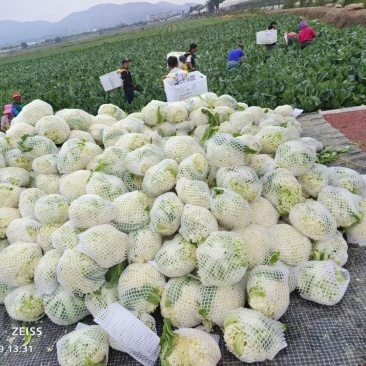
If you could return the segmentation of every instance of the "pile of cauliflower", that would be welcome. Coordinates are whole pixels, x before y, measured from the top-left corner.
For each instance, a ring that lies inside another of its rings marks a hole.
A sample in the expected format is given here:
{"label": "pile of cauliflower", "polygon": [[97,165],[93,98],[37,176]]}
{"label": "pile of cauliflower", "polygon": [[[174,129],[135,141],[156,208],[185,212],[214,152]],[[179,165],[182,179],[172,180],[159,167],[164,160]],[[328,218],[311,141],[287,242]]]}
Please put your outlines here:
{"label": "pile of cauliflower", "polygon": [[[366,244],[366,178],[348,168],[324,166],[316,163],[317,153],[323,149],[322,143],[310,137],[301,137],[302,129],[291,106],[280,106],[274,110],[246,105],[229,96],[207,93],[184,102],[168,103],[153,100],[139,112],[128,115],[115,105],[108,104],[100,106],[97,117],[79,109],[65,109],[55,113],[49,104],[38,99],[25,106],[6,133],[0,133],[0,301],[13,319],[28,322],[36,321],[46,315],[57,325],[75,324],[91,313],[95,319],[112,304],[118,303],[146,325],[146,332],[155,329],[154,313],[158,310],[165,320],[164,333],[160,340],[162,365],[202,365],[216,365],[221,357],[220,348],[210,333],[215,325],[222,329],[227,348],[244,363],[271,360],[286,346],[284,327],[279,321],[290,305],[290,292],[297,290],[304,299],[325,305],[335,305],[344,297],[350,278],[346,268],[348,243]],[[60,365],[94,365],[106,361],[109,347],[127,350],[99,326],[78,329],[62,338],[57,348]],[[205,330],[194,328],[202,324]]]}

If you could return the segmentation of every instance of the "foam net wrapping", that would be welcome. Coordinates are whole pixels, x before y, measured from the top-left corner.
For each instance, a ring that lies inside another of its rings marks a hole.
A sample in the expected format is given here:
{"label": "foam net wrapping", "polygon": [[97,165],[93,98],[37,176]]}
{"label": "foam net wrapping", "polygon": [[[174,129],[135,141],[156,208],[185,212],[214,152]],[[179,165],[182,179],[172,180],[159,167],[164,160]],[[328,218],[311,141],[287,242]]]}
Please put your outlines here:
{"label": "foam net wrapping", "polygon": [[21,241],[35,243],[37,239],[37,235],[42,225],[41,223],[35,220],[26,218],[19,218],[12,221],[8,226],[6,230],[6,236],[10,244]]}
{"label": "foam net wrapping", "polygon": [[82,196],[86,194],[86,187],[89,180],[91,176],[91,172],[87,170],[79,170],[72,173],[63,175],[60,181],[60,193],[71,202]]}
{"label": "foam net wrapping", "polygon": [[203,181],[207,176],[209,170],[209,166],[207,160],[203,154],[195,153],[180,162],[178,169],[177,179],[184,178]]}
{"label": "foam net wrapping", "polygon": [[224,324],[224,339],[229,351],[242,361],[248,363],[259,362],[267,360],[272,360],[276,356],[278,352],[287,346],[284,334],[283,325],[277,321],[267,317],[258,311],[242,308],[238,308],[227,315]]}
{"label": "foam net wrapping", "polygon": [[315,147],[310,146],[299,141],[289,141],[279,146],[276,152],[275,161],[279,167],[287,169],[291,171],[295,176],[299,176],[304,174],[311,169],[314,164],[316,160],[316,154]]}
{"label": "foam net wrapping", "polygon": [[21,187],[25,187],[29,185],[30,183],[30,179],[29,172],[26,170],[22,168],[16,167],[6,167],[0,169],[0,182],[12,184]]}
{"label": "foam net wrapping", "polygon": [[[356,225],[349,228],[348,228],[346,232],[347,242],[350,243],[358,244],[362,246],[366,246],[366,215],[364,215],[364,216],[360,222]],[[366,203],[364,199],[364,204]]]}
{"label": "foam net wrapping", "polygon": [[111,347],[115,349],[129,354],[140,363],[145,366],[154,366],[159,356],[160,348],[159,344],[160,340],[158,336],[134,315],[118,303],[113,303],[106,309],[99,314],[94,320],[98,324],[108,333]]}
{"label": "foam net wrapping", "polygon": [[159,272],[170,278],[183,276],[189,274],[195,268],[197,264],[196,259],[196,246],[193,244],[185,240],[181,235],[177,234],[172,240],[166,240],[160,250],[156,254],[155,259]]}
{"label": "foam net wrapping", "polygon": [[5,207],[18,208],[20,195],[23,191],[24,189],[21,188],[17,186],[7,183],[0,183],[0,196],[1,198],[0,203],[0,207]]}
{"label": "foam net wrapping", "polygon": [[202,319],[201,315],[199,313],[199,292],[200,282],[196,279],[189,276],[170,279],[165,286],[162,294],[160,306],[162,316],[171,320],[173,326],[179,328],[190,327],[194,327],[201,323]]}
{"label": "foam net wrapping", "polygon": [[15,289],[15,287],[11,286],[1,283],[0,284],[0,304],[4,304],[4,300],[9,293]]}
{"label": "foam net wrapping", "polygon": [[202,330],[189,328],[182,328],[173,332],[173,344],[171,353],[166,355],[162,354],[162,361],[172,366],[178,366],[182,364],[182,359],[185,359],[184,364],[189,365],[216,366],[221,358],[221,352],[219,347],[212,335]]}
{"label": "foam net wrapping", "polygon": [[128,236],[127,258],[129,263],[142,263],[147,262],[153,260],[156,254],[162,245],[162,237],[159,233],[152,231],[148,226],[144,227],[144,228],[130,232]]}
{"label": "foam net wrapping", "polygon": [[98,124],[100,124],[106,126],[113,126],[117,121],[116,117],[113,116],[108,114],[99,114],[96,116],[94,116],[93,121],[93,125]]}
{"label": "foam net wrapping", "polygon": [[42,156],[37,158],[33,160],[32,165],[32,167],[35,173],[40,174],[59,174],[57,166],[58,156],[55,154],[47,154],[49,155]]}
{"label": "foam net wrapping", "polygon": [[211,195],[210,205],[211,211],[217,220],[219,225],[229,230],[235,230],[249,225],[251,221],[251,209],[249,203],[239,194],[229,189],[215,187],[212,191],[212,197]]}
{"label": "foam net wrapping", "polygon": [[23,136],[21,141],[17,144],[22,152],[26,152],[29,157],[33,159],[44,155],[51,154],[57,154],[59,150],[58,149],[52,140],[42,136]]}
{"label": "foam net wrapping", "polygon": [[264,154],[252,154],[254,155],[250,155],[250,160],[248,166],[253,169],[259,178],[260,178],[265,174],[271,172],[277,168],[278,168],[278,166],[274,159],[268,155]]}
{"label": "foam net wrapping", "polygon": [[88,130],[92,123],[92,116],[86,112],[82,110],[78,109],[63,109],[59,111],[54,115],[56,116],[63,119],[66,123],[67,122],[71,130],[77,130],[88,131]]}
{"label": "foam net wrapping", "polygon": [[43,224],[59,223],[62,224],[68,221],[69,216],[68,214],[69,204],[67,199],[61,195],[57,194],[52,194],[44,197],[39,198],[36,203],[34,209],[35,215],[38,221],[39,221]]}
{"label": "foam net wrapping", "polygon": [[67,221],[67,222],[54,231],[51,235],[51,241],[52,247],[58,250],[62,254],[65,249],[71,249],[77,246],[79,241],[77,235],[78,234],[84,231],[84,229],[75,228],[72,224],[71,221]]}
{"label": "foam net wrapping", "polygon": [[330,175],[330,185],[337,187],[344,188],[348,190],[352,193],[357,195],[366,196],[366,184],[360,174],[355,171],[355,170],[343,167],[329,167]]}
{"label": "foam net wrapping", "polygon": [[33,159],[30,157],[28,153],[25,153],[18,149],[12,149],[14,150],[7,151],[4,157],[5,157],[5,162],[6,166],[11,167],[20,167],[25,169],[29,172],[32,168],[32,163]]}
{"label": "foam net wrapping", "polygon": [[188,119],[188,113],[186,109],[185,102],[175,102],[167,104],[167,108],[166,121],[172,123],[179,123],[184,121]]}
{"label": "foam net wrapping", "polygon": [[317,198],[320,191],[325,187],[329,185],[330,181],[330,173],[329,168],[323,165],[319,164],[314,164],[313,167],[304,174],[297,177],[298,180],[301,184],[305,192],[314,198]]}
{"label": "foam net wrapping", "polygon": [[17,242],[7,247],[0,252],[0,283],[15,287],[24,285],[32,282],[34,275],[34,271],[42,256],[42,249],[38,244],[26,242]]}
{"label": "foam net wrapping", "polygon": [[67,249],[65,250],[57,265],[57,280],[67,292],[82,295],[90,293],[99,290],[105,281],[105,275],[108,269],[104,269],[97,265],[95,261],[89,257],[79,252],[75,248],[71,250]]}
{"label": "foam net wrapping", "polygon": [[[177,125],[166,122],[165,122],[151,128],[153,131],[158,134],[162,137],[166,137],[167,138],[176,134],[176,126]],[[167,139],[163,140],[162,141],[162,146],[166,144]]]}
{"label": "foam net wrapping", "polygon": [[93,317],[97,317],[100,313],[113,303],[119,302],[118,290],[116,286],[110,287],[107,285],[103,285],[101,289],[93,293],[85,295],[85,305],[90,312]]}
{"label": "foam net wrapping", "polygon": [[91,143],[96,144],[96,142],[93,137],[89,132],[78,130],[72,130],[69,135],[66,141],[74,139],[79,139],[79,140]]}
{"label": "foam net wrapping", "polygon": [[89,142],[82,140],[76,139],[72,139],[65,142],[62,146],[58,156],[58,169],[61,174],[65,174],[75,172],[75,171],[85,169],[88,164],[93,158],[102,153],[102,149],[94,143]]}
{"label": "foam net wrapping", "polygon": [[21,216],[20,211],[16,208],[5,207],[1,207],[0,210],[0,239],[2,239],[6,238],[6,232],[7,228],[11,223],[13,220],[21,218]]}
{"label": "foam net wrapping", "polygon": [[313,240],[325,240],[330,238],[336,234],[337,226],[336,220],[333,217],[327,208],[321,203],[310,200],[299,204],[292,208],[289,214],[289,220],[294,227],[303,234]]}
{"label": "foam net wrapping", "polygon": [[[10,147],[14,149],[18,147],[18,143],[21,141],[23,136],[26,135],[34,135],[35,133],[35,127],[27,123],[21,122],[17,122],[19,123],[12,123],[10,127],[6,132],[6,141],[10,146]],[[0,153],[3,153],[5,156],[5,152],[0,147]]]}
{"label": "foam net wrapping", "polygon": [[58,361],[61,366],[83,366],[89,364],[93,365],[102,363],[107,361],[109,348],[109,338],[107,333],[98,325],[91,325],[93,326],[82,327],[62,337],[56,344]]}
{"label": "foam net wrapping", "polygon": [[44,316],[44,308],[42,299],[38,296],[37,291],[33,283],[25,285],[16,288],[8,294],[5,298],[4,303],[7,311],[10,317],[16,320],[30,322],[36,321],[37,320]]}
{"label": "foam net wrapping", "polygon": [[89,312],[85,305],[83,298],[77,295],[71,294],[65,291],[62,287],[63,286],[59,286],[53,293],[49,295],[45,295],[42,297],[44,302],[46,316],[47,315],[53,323],[64,326],[74,324],[89,315]]}
{"label": "foam net wrapping", "polygon": [[129,133],[120,137],[116,143],[114,144],[116,147],[124,149],[130,152],[137,149],[142,147],[143,146],[150,144],[150,138],[147,136],[141,133]]}
{"label": "foam net wrapping", "polygon": [[79,239],[78,250],[91,258],[101,267],[107,269],[115,265],[124,261],[127,257],[128,235],[121,232],[109,224],[95,226],[78,235]]}
{"label": "foam net wrapping", "polygon": [[325,305],[335,305],[342,299],[347,289],[350,279],[348,271],[338,266],[331,260],[324,261],[311,261],[304,263],[299,267],[298,274],[298,288],[301,297],[314,302]]}
{"label": "foam net wrapping", "polygon": [[214,215],[207,209],[203,207],[186,204],[184,207],[183,213],[181,219],[181,226],[179,232],[185,240],[195,244],[199,245],[204,242],[211,232],[218,231],[218,224],[216,219]]}
{"label": "foam net wrapping", "polygon": [[58,262],[62,255],[55,249],[54,249],[47,252],[40,260],[35,270],[34,275],[34,283],[37,290],[38,296],[49,295],[53,293],[57,289],[58,285],[57,279],[57,275],[56,271]]}
{"label": "foam net wrapping", "polygon": [[69,209],[69,213],[71,224],[79,228],[83,228],[87,229],[97,225],[109,223],[116,219],[117,211],[117,205],[113,203],[108,201],[97,195],[93,194],[89,194],[82,196],[72,202]]}
{"label": "foam net wrapping", "polygon": [[[277,260],[274,264],[273,262],[275,258],[278,255],[275,252],[274,257],[269,257],[267,263],[277,268],[286,269],[288,270],[288,283],[289,291],[290,293],[294,291],[297,287],[297,280],[298,266],[291,266],[279,260]],[[271,262],[272,259],[272,264]]]}
{"label": "foam net wrapping", "polygon": [[197,180],[192,180],[185,178],[181,178],[177,180],[176,189],[178,196],[184,204],[189,204],[206,208],[210,208],[210,191],[207,183]]}
{"label": "foam net wrapping", "polygon": [[143,264],[139,263],[134,263],[129,265],[121,275],[118,284],[118,291],[121,305],[131,311],[135,311],[139,314],[144,313],[150,313],[154,312],[160,302],[161,294],[165,284],[165,278],[152,264],[146,263]]}
{"label": "foam net wrapping", "polygon": [[38,174],[40,175],[36,175],[34,187],[39,189],[45,192],[47,195],[52,194],[59,194],[60,192],[60,176],[56,174]]}
{"label": "foam net wrapping", "polygon": [[128,153],[125,159],[124,164],[127,170],[132,173],[137,175],[141,175],[141,176],[145,175],[149,168],[150,168],[157,164],[164,159],[164,154],[163,150],[159,147],[155,145],[151,145],[149,144],[134,150]]}
{"label": "foam net wrapping", "polygon": [[179,164],[185,159],[196,153],[200,154],[205,155],[205,153],[203,149],[197,141],[196,139],[190,136],[174,136],[169,138],[164,147],[164,152],[166,157],[175,160]]}
{"label": "foam net wrapping", "polygon": [[117,208],[117,212],[116,217],[113,222],[114,226],[121,231],[125,233],[129,233],[132,231],[140,229],[148,225],[150,221],[147,196],[143,193],[138,191],[134,191],[125,194],[117,198],[113,202]]}
{"label": "foam net wrapping", "polygon": [[62,226],[62,224],[58,223],[54,223],[52,224],[46,224],[41,227],[37,235],[36,243],[41,246],[42,249],[44,253],[48,252],[49,250],[53,249],[52,242],[52,236],[53,232],[57,230],[58,228]]}
{"label": "foam net wrapping", "polygon": [[274,267],[266,265],[261,265],[252,269],[249,273],[246,289],[248,297],[249,306],[253,309],[259,311],[268,317],[278,320],[287,310],[290,302],[289,293],[290,293],[288,284],[289,272],[286,268]]}
{"label": "foam net wrapping", "polygon": [[184,206],[182,202],[175,193],[169,192],[160,196],[156,199],[152,208],[150,212],[150,228],[155,231],[159,232],[161,234],[166,236],[174,234],[179,228],[181,223],[181,219],[183,212]]}
{"label": "foam net wrapping", "polygon": [[143,176],[139,176],[129,172],[125,172],[122,177],[124,183],[129,191],[129,192],[140,191],[142,190],[142,186]]}
{"label": "foam net wrapping", "polygon": [[203,323],[207,329],[211,329],[215,324],[222,328],[224,323],[225,318],[229,312],[240,307],[244,307],[245,301],[245,296],[244,287],[240,283],[229,286],[207,286],[201,285],[199,291],[199,305],[200,313],[203,317]]}
{"label": "foam net wrapping", "polygon": [[95,194],[100,196],[108,201],[112,201],[118,197],[128,192],[128,190],[121,178],[99,172],[92,173],[88,182],[86,186],[86,194]]}
{"label": "foam net wrapping", "polygon": [[237,111],[232,114],[231,115],[229,120],[232,125],[238,130],[241,131],[245,126],[249,126],[253,124],[254,123],[254,119],[251,115],[244,111]]}
{"label": "foam net wrapping", "polygon": [[291,140],[290,132],[285,128],[277,126],[268,126],[260,131],[255,135],[262,147],[261,153],[266,154],[275,154],[278,147],[282,144],[287,142]]}
{"label": "foam net wrapping", "polygon": [[97,117],[101,115],[107,115],[113,117],[116,121],[122,119],[126,117],[126,114],[122,109],[115,105],[111,104],[101,104],[98,110],[98,115]]}
{"label": "foam net wrapping", "polygon": [[148,169],[143,179],[142,185],[142,189],[145,194],[151,197],[156,197],[160,195],[169,191],[175,187],[176,182],[176,178],[178,171],[178,165],[175,160],[169,159],[165,159],[160,162],[154,166]]}
{"label": "foam net wrapping", "polygon": [[242,166],[243,167],[225,167],[219,169],[216,176],[217,186],[229,189],[235,192],[240,194],[243,198],[250,202],[255,200],[261,195],[262,191],[262,184],[261,182],[255,173],[251,168]]}
{"label": "foam net wrapping", "polygon": [[94,123],[90,128],[89,131],[90,134],[93,138],[97,145],[101,146],[103,145],[103,134],[104,130],[106,127],[105,125],[101,124]]}
{"label": "foam net wrapping", "polygon": [[[251,213],[251,223],[254,224],[260,225],[264,227],[269,227],[273,226],[277,224],[280,216],[279,213],[268,199],[260,197],[258,199],[250,203]],[[262,214],[265,212],[265,215]]]}
{"label": "foam net wrapping", "polygon": [[202,284],[207,285],[214,285],[218,286],[223,285],[231,285],[240,281],[245,274],[247,267],[247,254],[245,250],[245,244],[239,235],[234,232],[218,232],[220,231],[211,233],[204,243],[199,246],[196,252],[197,257],[198,271]]}
{"label": "foam net wrapping", "polygon": [[262,226],[256,224],[252,224],[244,228],[236,229],[236,233],[240,236],[244,243],[245,243],[244,248],[247,255],[248,267],[251,268],[265,263],[266,259],[270,256],[271,252],[271,245],[272,241],[271,234],[270,230]]}
{"label": "foam net wrapping", "polygon": [[263,185],[263,196],[269,200],[273,205],[280,213],[282,215],[286,215],[289,213],[293,206],[304,201],[305,199],[302,194],[302,186],[298,182],[291,172],[286,169],[279,168],[272,172],[266,174],[261,178]]}
{"label": "foam net wrapping", "polygon": [[279,259],[289,265],[296,265],[300,264],[309,260],[312,248],[310,239],[302,234],[300,232],[290,225],[284,224],[280,224],[273,226],[270,230],[272,238],[271,244],[271,249],[275,252],[279,252],[280,254]]}
{"label": "foam net wrapping", "polygon": [[331,214],[335,219],[338,227],[346,228],[352,225],[357,223],[361,220],[363,216],[362,197],[351,193],[344,188],[331,187],[329,186],[323,189],[319,194],[318,201],[327,207]]}
{"label": "foam net wrapping", "polygon": [[19,122],[26,123],[31,124],[29,125],[35,126],[36,122],[42,118],[42,117],[47,116],[53,115],[53,109],[51,105],[41,100],[37,99],[25,105],[17,117],[13,119],[12,124],[19,123]]}
{"label": "foam net wrapping", "polygon": [[56,144],[62,144],[68,137],[70,133],[70,128],[67,122],[65,122],[61,117],[53,116],[47,116],[43,117],[36,123],[35,128],[35,134],[37,135],[44,136],[50,139]]}
{"label": "foam net wrapping", "polygon": [[327,259],[332,260],[338,265],[342,267],[344,266],[348,259],[348,246],[347,241],[343,238],[343,234],[340,232],[338,230],[334,236],[326,240],[318,240],[313,242],[313,250],[312,255],[313,259],[321,259],[325,260]]}

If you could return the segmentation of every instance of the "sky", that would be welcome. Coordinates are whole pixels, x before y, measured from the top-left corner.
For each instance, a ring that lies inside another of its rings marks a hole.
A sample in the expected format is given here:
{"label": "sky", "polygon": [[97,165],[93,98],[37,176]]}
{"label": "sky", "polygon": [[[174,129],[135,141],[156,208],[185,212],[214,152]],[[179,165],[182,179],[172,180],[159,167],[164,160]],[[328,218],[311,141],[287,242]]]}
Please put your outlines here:
{"label": "sky", "polygon": [[[80,0],[17,0],[15,4],[14,2],[9,0],[0,0],[0,20],[31,21],[45,20],[46,21],[57,22],[73,12],[82,11],[99,4],[111,3],[120,4],[131,2],[148,1],[146,2],[155,3],[160,0]],[[173,0],[164,0],[176,4],[183,4],[187,2],[203,2],[201,1]]]}

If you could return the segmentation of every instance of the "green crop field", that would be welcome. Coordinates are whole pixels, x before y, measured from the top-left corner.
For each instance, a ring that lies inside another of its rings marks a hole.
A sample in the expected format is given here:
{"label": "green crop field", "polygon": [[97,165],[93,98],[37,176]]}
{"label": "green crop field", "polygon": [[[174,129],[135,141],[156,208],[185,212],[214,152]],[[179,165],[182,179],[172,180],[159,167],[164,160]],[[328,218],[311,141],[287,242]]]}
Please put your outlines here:
{"label": "green crop field", "polygon": [[[353,27],[342,30],[315,22],[310,22],[319,35],[312,46],[302,51],[296,46],[286,49],[282,35],[284,31],[295,30],[300,18],[289,15],[277,15],[275,20],[279,23],[279,48],[274,52],[268,53],[264,47],[255,45],[255,33],[266,28],[272,19],[268,14],[244,18],[213,18],[193,19],[114,35],[90,41],[63,45],[0,60],[0,76],[1,80],[0,103],[7,104],[11,91],[18,90],[23,93],[25,102],[35,99],[42,99],[52,104],[56,110],[64,108],[80,108],[94,114],[101,103],[114,103],[129,111],[121,89],[105,93],[99,81],[99,76],[119,68],[121,59],[125,57],[132,59],[132,73],[135,80],[143,89],[136,99],[131,110],[137,110],[153,99],[166,100],[161,77],[166,73],[166,54],[172,51],[185,51],[192,41],[199,45],[198,62],[200,71],[207,76],[209,90],[221,94],[227,93],[248,104],[272,107],[282,104],[290,104],[309,112],[321,109],[331,109],[362,104],[366,103],[366,51],[364,44],[366,28]],[[225,68],[228,51],[236,46],[239,42],[244,44],[246,55],[245,63],[240,70],[227,74]]]}

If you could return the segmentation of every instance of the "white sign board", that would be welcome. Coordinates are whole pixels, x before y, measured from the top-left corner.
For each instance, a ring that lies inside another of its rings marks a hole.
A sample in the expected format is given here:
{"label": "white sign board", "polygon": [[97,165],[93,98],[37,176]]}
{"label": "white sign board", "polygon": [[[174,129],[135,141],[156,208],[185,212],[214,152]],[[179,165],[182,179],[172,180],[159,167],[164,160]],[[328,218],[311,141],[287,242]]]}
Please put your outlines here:
{"label": "white sign board", "polygon": [[105,91],[109,91],[122,86],[122,80],[120,75],[117,71],[119,70],[117,70],[110,73],[104,75],[100,77],[100,80],[103,87]]}
{"label": "white sign board", "polygon": [[269,45],[277,42],[277,30],[268,30],[264,31],[261,31],[256,33],[256,43],[259,45]]}

